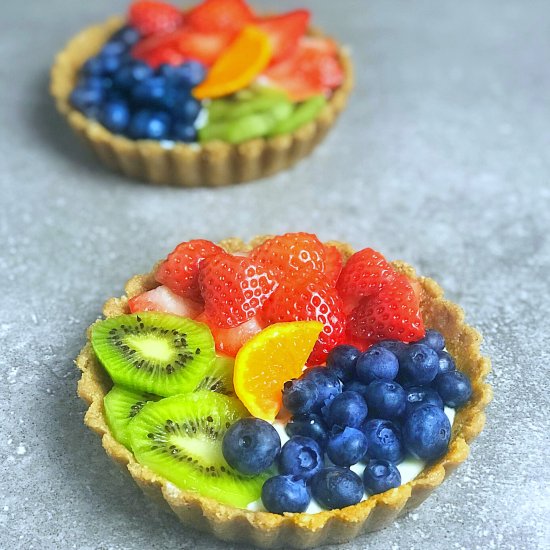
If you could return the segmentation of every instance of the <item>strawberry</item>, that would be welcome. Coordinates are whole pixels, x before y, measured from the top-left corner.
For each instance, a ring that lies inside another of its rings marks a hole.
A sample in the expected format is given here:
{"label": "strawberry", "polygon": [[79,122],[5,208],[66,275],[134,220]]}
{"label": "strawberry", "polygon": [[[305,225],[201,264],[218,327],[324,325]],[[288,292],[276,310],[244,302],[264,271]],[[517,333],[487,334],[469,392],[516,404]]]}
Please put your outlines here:
{"label": "strawberry", "polygon": [[395,272],[390,263],[386,260],[382,254],[370,248],[366,248],[357,252],[350,257],[343,268],[336,285],[338,290],[343,298],[358,298],[370,296],[379,292],[384,285],[392,280],[395,276]]}
{"label": "strawberry", "polygon": [[220,247],[209,241],[200,239],[198,240],[193,240],[179,244],[158,267],[156,273],[155,277],[158,282],[165,285],[178,295],[198,301],[202,300],[198,281],[199,269],[199,265],[205,259],[215,254],[224,253]]}
{"label": "strawberry", "polygon": [[335,286],[342,270],[343,265],[343,261],[342,256],[338,249],[334,246],[330,245],[324,245],[325,253],[325,276],[332,286]]}
{"label": "strawberry", "polygon": [[345,336],[342,342],[348,345],[351,345],[357,348],[361,353],[366,351],[371,347],[372,343],[367,340],[362,339],[357,337],[352,334],[347,330]]}
{"label": "strawberry", "polygon": [[143,293],[132,298],[128,302],[130,312],[153,311],[158,311],[177,315],[193,319],[199,315],[203,309],[202,305],[192,300],[184,298],[175,294],[167,286],[160,286],[149,291]]}
{"label": "strawberry", "polygon": [[254,19],[254,14],[244,0],[206,0],[185,14],[185,24],[200,32],[210,33],[223,32],[238,33],[246,24],[251,23]]}
{"label": "strawberry", "polygon": [[185,56],[175,49],[167,46],[168,47],[162,47],[152,51],[142,56],[141,60],[148,64],[148,65],[154,69],[158,68],[160,65],[165,64],[176,66],[183,64],[186,60]]}
{"label": "strawberry", "polygon": [[208,324],[212,333],[216,345],[216,349],[223,354],[235,357],[242,346],[250,339],[261,331],[262,327],[259,323],[258,315],[252,318],[239,326],[231,328],[219,328],[203,313],[195,320]]}
{"label": "strawberry", "polygon": [[205,313],[212,325],[222,328],[229,328],[239,326],[254,317],[264,304],[276,287],[276,283],[262,266],[258,265],[248,257],[234,256],[224,252],[207,258],[202,264],[199,275],[199,284],[205,304]]}
{"label": "strawberry", "polygon": [[353,335],[373,343],[388,339],[399,340],[403,342],[417,341],[423,337],[425,332],[423,321],[419,307],[419,301],[409,280],[403,275],[396,274],[393,280],[385,284],[379,292],[361,299],[360,303],[351,313],[348,318],[348,331]]}
{"label": "strawberry", "polygon": [[190,31],[186,30],[177,39],[174,44],[176,49],[183,55],[189,58],[199,61],[208,66],[212,65],[231,41],[232,37],[231,33],[218,32],[212,33]]}
{"label": "strawberry", "polygon": [[155,33],[165,33],[173,31],[181,25],[183,20],[183,15],[177,8],[165,2],[149,0],[138,0],[131,5],[129,10],[128,19],[130,25],[137,28],[144,37]]}
{"label": "strawberry", "polygon": [[273,65],[287,58],[294,53],[298,46],[299,40],[306,34],[310,19],[310,11],[301,9],[284,14],[260,19],[256,21],[256,25],[262,30],[267,33],[271,41],[273,53],[271,64]]}
{"label": "strawberry", "polygon": [[299,275],[305,277],[307,273],[323,273],[325,269],[325,264],[324,260],[325,252],[324,246],[315,235],[306,233],[288,233],[281,236],[273,237],[255,248],[251,253],[251,258],[266,269],[279,281]]}
{"label": "strawberry", "polygon": [[261,313],[262,319],[268,324],[305,320],[318,320],[325,325],[308,360],[307,365],[323,364],[328,354],[332,348],[341,342],[344,335],[346,320],[342,307],[342,301],[337,292],[327,281],[324,276],[320,275],[312,278],[300,277],[296,279],[283,281],[265,305]]}

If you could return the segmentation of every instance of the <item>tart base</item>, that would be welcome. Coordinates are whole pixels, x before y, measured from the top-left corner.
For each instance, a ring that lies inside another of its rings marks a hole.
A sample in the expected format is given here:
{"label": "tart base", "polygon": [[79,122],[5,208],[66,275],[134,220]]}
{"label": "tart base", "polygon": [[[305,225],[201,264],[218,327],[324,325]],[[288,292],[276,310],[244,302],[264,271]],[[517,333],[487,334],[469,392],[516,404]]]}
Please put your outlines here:
{"label": "tart base", "polygon": [[[345,107],[353,85],[353,72],[350,57],[341,46],[337,52],[345,74],[344,82],[333,94],[325,107],[317,117],[291,134],[267,138],[255,139],[236,145],[215,141],[203,145],[177,143],[169,147],[163,146],[161,142],[152,140],[132,140],[123,136],[113,134],[96,121],[87,118],[69,104],[69,96],[76,83],[79,69],[88,58],[96,54],[109,37],[124,23],[121,17],[113,17],[102,24],[89,27],[78,33],[56,57],[51,73],[50,91],[55,100],[57,109],[68,122],[74,131],[95,153],[98,159],[106,166],[131,178],[153,183],[187,187],[206,186],[215,187],[245,182],[265,177],[286,169],[310,154],[323,139],[336,121],[340,113]],[[322,35],[317,30],[311,30],[312,35]]]}
{"label": "tart base", "polygon": [[[492,389],[484,380],[490,370],[490,360],[480,354],[481,335],[465,323],[462,308],[444,298],[442,288],[432,279],[417,276],[414,269],[403,261],[392,262],[396,269],[418,284],[420,289],[421,307],[426,326],[439,330],[446,339],[447,348],[456,360],[457,368],[469,376],[473,387],[472,397],[468,404],[457,411],[453,425],[450,446],[444,457],[424,469],[414,480],[382,494],[373,496],[358,504],[342,509],[311,514],[306,513],[278,515],[265,512],[253,512],[228,506],[195,493],[181,490],[163,478],[137,463],[132,453],[114,439],[106,422],[103,405],[103,398],[112,386],[112,382],[94,356],[89,340],[76,359],[76,364],[82,373],[78,386],[78,394],[89,406],[84,418],[85,424],[98,434],[107,453],[121,468],[129,473],[144,492],[168,510],[172,510],[185,525],[211,534],[223,540],[250,544],[264,548],[309,548],[330,544],[346,542],[364,533],[378,530],[388,526],[397,518],[420,505],[469,455],[469,443],[482,431],[485,421],[484,409],[492,398]],[[103,312],[106,317],[128,313],[128,299],[157,286],[153,270],[150,274],[133,276],[125,286],[126,295],[120,298],[111,298],[106,302]],[[236,238],[223,241],[219,244],[229,252],[247,251],[267,238],[257,237],[249,245]],[[339,248],[346,259],[354,252],[348,244],[329,242]]]}

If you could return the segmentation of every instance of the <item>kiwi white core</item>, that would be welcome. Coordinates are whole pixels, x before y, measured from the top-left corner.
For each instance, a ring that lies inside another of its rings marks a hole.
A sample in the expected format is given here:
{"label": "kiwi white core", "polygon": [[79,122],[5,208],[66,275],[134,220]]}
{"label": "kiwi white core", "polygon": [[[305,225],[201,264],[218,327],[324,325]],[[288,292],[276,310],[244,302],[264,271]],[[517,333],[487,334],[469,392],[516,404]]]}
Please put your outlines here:
{"label": "kiwi white core", "polygon": [[168,363],[174,359],[175,355],[175,350],[170,340],[162,338],[157,335],[153,337],[147,334],[133,334],[125,336],[124,340],[127,345],[139,352],[143,358],[148,360]]}

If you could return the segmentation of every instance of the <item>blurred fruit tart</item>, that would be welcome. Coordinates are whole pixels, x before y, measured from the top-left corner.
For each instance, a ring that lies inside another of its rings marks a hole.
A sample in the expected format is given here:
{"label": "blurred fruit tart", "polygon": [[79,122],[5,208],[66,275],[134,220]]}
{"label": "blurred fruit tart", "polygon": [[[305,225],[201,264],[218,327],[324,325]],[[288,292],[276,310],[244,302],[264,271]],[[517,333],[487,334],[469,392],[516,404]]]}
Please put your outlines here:
{"label": "blurred fruit tart", "polygon": [[352,71],[349,58],[343,48],[310,26],[311,12],[301,9],[279,15],[260,16],[243,0],[205,0],[200,4],[184,10],[162,1],[138,0],[131,4],[126,19],[115,17],[101,25],[88,28],[77,35],[57,57],[52,70],[51,90],[58,108],[78,134],[86,140],[106,165],[131,177],[153,182],[186,186],[218,186],[260,178],[287,168],[310,153],[326,134],[345,105],[352,86]]}
{"label": "blurred fruit tart", "polygon": [[249,246],[235,238],[216,244],[203,239],[180,243],[150,274],[134,276],[126,285],[126,296],[110,299],[104,306],[105,319],[95,322],[88,331],[89,340],[76,361],[82,373],[77,392],[89,405],[84,422],[101,436],[107,453],[131,474],[143,491],[169,507],[186,524],[224,539],[264,547],[309,547],[347,541],[364,532],[380,529],[422,502],[468,455],[470,443],[484,427],[484,409],[493,394],[484,379],[490,369],[489,360],[480,355],[480,335],[465,323],[460,307],[444,299],[442,290],[433,280],[419,276],[404,262],[390,262],[369,247],[354,253],[349,246],[338,242],[323,243],[313,234],[296,233],[255,239]]}

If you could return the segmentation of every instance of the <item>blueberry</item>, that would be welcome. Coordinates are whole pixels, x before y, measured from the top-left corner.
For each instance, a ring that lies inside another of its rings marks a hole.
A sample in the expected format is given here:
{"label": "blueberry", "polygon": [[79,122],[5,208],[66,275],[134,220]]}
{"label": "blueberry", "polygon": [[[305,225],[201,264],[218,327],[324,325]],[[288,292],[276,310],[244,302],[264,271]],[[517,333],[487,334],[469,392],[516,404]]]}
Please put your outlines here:
{"label": "blueberry", "polygon": [[242,474],[255,475],[264,471],[272,465],[281,448],[280,438],[274,427],[266,421],[256,418],[245,418],[236,422],[227,430],[222,443],[222,452],[228,464]]}
{"label": "blueberry", "polygon": [[102,76],[105,74],[105,70],[102,57],[100,56],[95,56],[88,59],[83,65],[81,71],[83,75],[90,76]]}
{"label": "blueberry", "polygon": [[400,463],[403,459],[405,454],[403,446],[401,433],[398,427],[391,421],[379,419],[372,419],[365,422],[361,428],[367,439],[368,445],[367,455],[369,458],[387,460],[396,464]]}
{"label": "blueberry", "polygon": [[338,466],[350,466],[360,461],[366,455],[368,444],[366,437],[363,432],[355,428],[335,426],[330,433],[327,445],[327,455],[332,462]]}
{"label": "blueberry", "polygon": [[456,366],[453,357],[446,351],[438,351],[439,364],[438,373],[441,374],[447,372],[456,370]]}
{"label": "blueberry", "polygon": [[[161,106],[165,105],[167,100],[167,87],[165,79],[160,77],[151,77],[137,83],[132,90],[132,97],[136,103],[147,107]],[[172,94],[169,94],[171,100]]]}
{"label": "blueberry", "polygon": [[311,494],[304,479],[290,475],[280,475],[269,478],[262,487],[261,499],[266,509],[270,512],[278,514],[289,512],[297,513],[306,511],[311,499]]}
{"label": "blueberry", "polygon": [[364,470],[363,477],[364,486],[368,494],[377,494],[382,493],[390,489],[398,487],[401,485],[401,476],[397,466],[386,460],[370,460]]}
{"label": "blueberry", "polygon": [[319,395],[314,408],[318,410],[325,405],[325,401],[330,399],[341,393],[342,389],[342,383],[338,378],[325,367],[315,367],[307,370],[302,378],[312,381],[316,384]]}
{"label": "blueberry", "polygon": [[172,130],[171,134],[174,140],[183,142],[188,143],[192,143],[197,141],[197,131],[195,127],[191,124],[185,123],[180,121],[176,121],[172,126]]}
{"label": "blueberry", "polygon": [[385,340],[377,343],[376,346],[385,348],[392,352],[399,360],[403,352],[404,353],[407,350],[408,346],[407,344],[398,340]]}
{"label": "blueberry", "polygon": [[308,437],[298,436],[292,436],[283,446],[278,460],[279,472],[286,475],[293,475],[302,477],[308,479],[320,471],[323,466],[323,453],[320,447],[316,441]]}
{"label": "blueberry", "polygon": [[356,374],[355,367],[357,359],[360,353],[358,349],[350,345],[338,345],[331,350],[326,359],[326,367],[344,383],[352,380]]}
{"label": "blueberry", "polygon": [[451,433],[451,426],[449,420],[442,409],[430,404],[426,404],[415,408],[407,418],[403,424],[402,431],[404,444],[407,450],[414,456],[423,460],[430,461],[434,460],[442,456],[447,451]]}
{"label": "blueberry", "polygon": [[114,133],[123,133],[127,128],[130,118],[130,111],[128,105],[125,101],[117,100],[112,100],[103,104],[99,117],[99,121],[109,130]]}
{"label": "blueberry", "polygon": [[95,76],[86,76],[80,79],[79,85],[91,89],[101,89],[107,91],[112,85],[112,81],[109,77]]}
{"label": "blueberry", "polygon": [[435,330],[429,329],[425,331],[425,335],[422,339],[417,341],[416,344],[422,344],[426,345],[434,350],[434,351],[439,352],[443,350],[445,346],[445,341],[441,333]]}
{"label": "blueberry", "polygon": [[291,437],[296,435],[300,435],[305,437],[309,437],[315,440],[323,450],[326,445],[328,437],[328,429],[321,416],[314,414],[294,415],[285,427],[286,433]]}
{"label": "blueberry", "polygon": [[356,504],[363,498],[364,492],[363,484],[360,477],[354,472],[347,468],[334,466],[323,469],[312,478],[311,483],[311,489],[314,497],[320,505],[329,510],[342,508]]}
{"label": "blueberry", "polygon": [[363,422],[367,416],[368,412],[368,407],[363,397],[358,392],[343,392],[332,399],[322,410],[325,419],[330,427],[336,425],[354,427],[359,427]]}
{"label": "blueberry", "polygon": [[470,381],[467,376],[460,372],[455,370],[438,375],[435,382],[437,390],[443,401],[447,406],[455,408],[464,405],[470,398],[472,394],[472,389]]}
{"label": "blueberry", "polygon": [[140,61],[134,60],[123,64],[113,77],[113,82],[115,87],[123,90],[128,91],[139,83],[149,78],[153,75],[153,71],[151,67]]}
{"label": "blueberry", "polygon": [[189,96],[186,97],[180,98],[179,97],[176,101],[172,110],[174,116],[179,119],[183,121],[188,123],[192,123],[196,120],[199,113],[201,109],[201,103],[195,99]]}
{"label": "blueberry", "polygon": [[205,79],[207,72],[204,65],[197,61],[189,61],[171,69],[164,69],[165,73],[169,75],[169,78],[180,86],[191,89],[199,85]]}
{"label": "blueberry", "polygon": [[114,33],[110,38],[109,42],[115,41],[120,41],[124,43],[129,46],[133,46],[139,41],[141,37],[141,33],[135,28],[130,26],[124,26]]}
{"label": "blueberry", "polygon": [[318,392],[316,384],[313,381],[305,379],[299,379],[286,382],[284,385],[282,400],[284,407],[293,414],[301,414],[310,412],[318,398]]}
{"label": "blueberry", "polygon": [[120,40],[112,39],[105,44],[101,50],[101,56],[110,57],[114,57],[121,56],[128,50],[128,45]]}
{"label": "blueberry", "polygon": [[377,379],[392,380],[396,377],[399,369],[399,363],[395,354],[384,347],[375,345],[358,357],[356,366],[357,374],[360,381],[367,384]]}
{"label": "blueberry", "polygon": [[431,348],[423,344],[411,344],[400,358],[400,365],[399,378],[403,383],[408,384],[422,385],[427,384],[433,381],[438,372],[439,364],[439,359],[437,353]]}
{"label": "blueberry", "polygon": [[406,415],[409,415],[413,409],[421,405],[430,404],[442,409],[444,406],[441,398],[437,391],[432,388],[424,386],[414,386],[406,389]]}
{"label": "blueberry", "polygon": [[157,140],[166,139],[168,135],[170,126],[170,118],[165,112],[155,112],[147,110],[139,110],[132,117],[128,129],[128,135],[134,139],[152,139]]}
{"label": "blueberry", "polygon": [[101,88],[91,88],[79,85],[71,92],[69,100],[72,106],[81,111],[84,111],[90,107],[95,106],[99,106],[103,100],[105,95],[105,90]]}
{"label": "blueberry", "polygon": [[366,400],[368,386],[367,385],[355,380],[353,380],[345,384],[343,388],[343,392],[351,391],[359,393]]}
{"label": "blueberry", "polygon": [[397,382],[384,380],[375,380],[369,384],[367,391],[367,396],[366,401],[368,405],[370,414],[376,418],[392,420],[396,419],[401,416],[405,411],[407,400],[407,395],[405,391]]}

